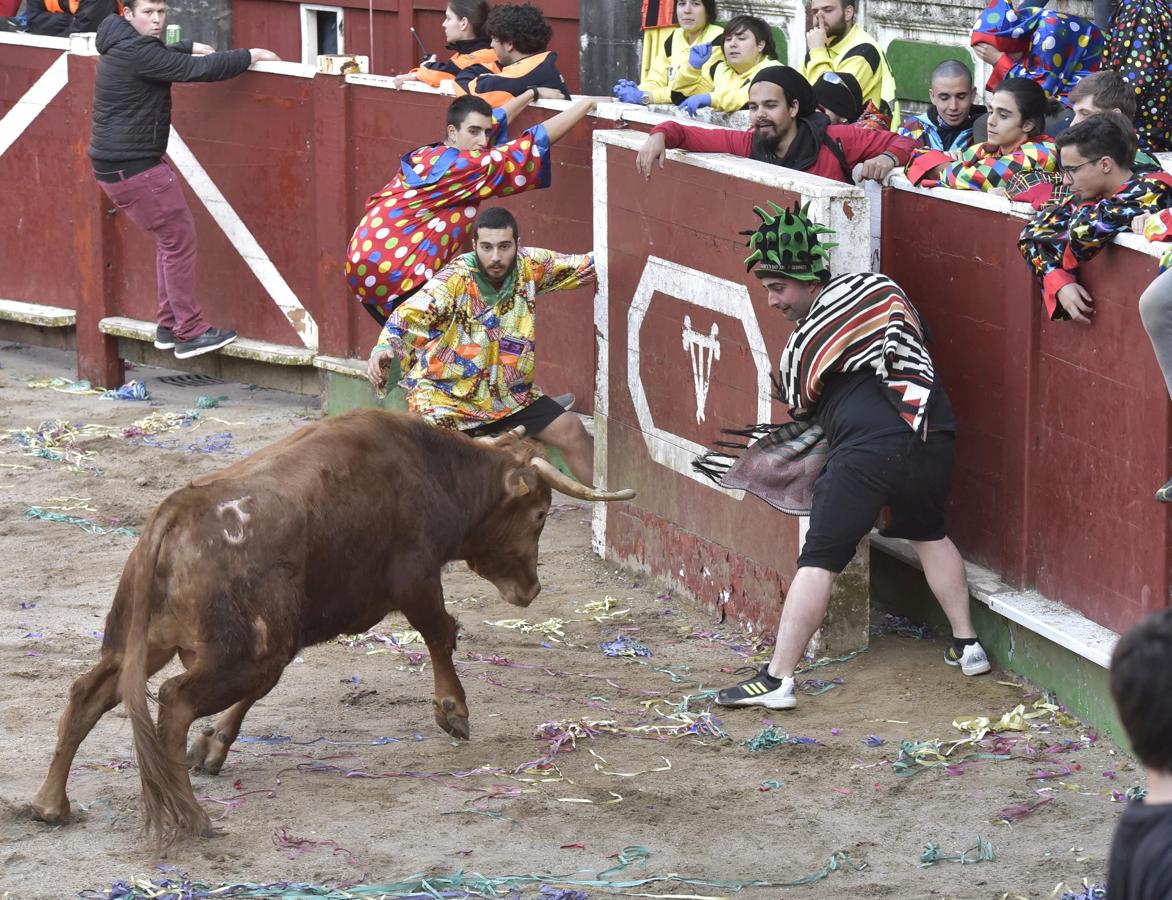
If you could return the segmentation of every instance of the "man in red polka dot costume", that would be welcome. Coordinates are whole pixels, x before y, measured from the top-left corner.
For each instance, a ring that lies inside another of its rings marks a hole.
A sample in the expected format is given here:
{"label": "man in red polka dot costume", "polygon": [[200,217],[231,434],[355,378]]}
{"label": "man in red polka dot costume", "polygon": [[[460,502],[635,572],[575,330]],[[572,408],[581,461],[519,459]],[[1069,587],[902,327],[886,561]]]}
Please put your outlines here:
{"label": "man in red polka dot costume", "polygon": [[597,101],[587,98],[509,141],[506,134],[507,120],[537,95],[536,89],[496,112],[483,100],[474,96],[458,97],[448,109],[445,142],[421,147],[403,156],[396,178],[367,200],[365,213],[348,244],[345,269],[347,280],[354,295],[379,323],[384,323],[394,308],[424,286],[429,279],[462,251],[479,204],[489,197],[501,197],[549,186],[551,178],[550,148],[595,107]]}

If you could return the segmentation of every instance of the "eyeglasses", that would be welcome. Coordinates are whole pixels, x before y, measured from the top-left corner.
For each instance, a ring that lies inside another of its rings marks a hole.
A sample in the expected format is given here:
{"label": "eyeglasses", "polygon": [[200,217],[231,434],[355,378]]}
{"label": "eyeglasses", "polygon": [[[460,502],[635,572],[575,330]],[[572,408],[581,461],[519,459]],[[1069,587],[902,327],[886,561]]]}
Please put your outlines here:
{"label": "eyeglasses", "polygon": [[1103,157],[1099,157],[1099,158],[1086,161],[1074,166],[1060,166],[1062,173],[1067,176],[1072,176],[1079,170],[1087,165],[1100,161]]}
{"label": "eyeglasses", "polygon": [[829,83],[840,85],[844,84],[843,80],[837,72],[829,71],[822,74],[821,79]]}

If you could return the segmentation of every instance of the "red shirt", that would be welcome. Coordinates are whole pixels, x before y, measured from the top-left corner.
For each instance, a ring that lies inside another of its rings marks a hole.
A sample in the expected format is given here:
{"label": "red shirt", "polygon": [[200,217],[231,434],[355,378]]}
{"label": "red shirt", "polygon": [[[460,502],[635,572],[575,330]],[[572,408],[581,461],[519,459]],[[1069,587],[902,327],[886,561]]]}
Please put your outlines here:
{"label": "red shirt", "polygon": [[[832,125],[827,128],[827,136],[841,144],[848,168],[886,152],[892,153],[900,166],[906,165],[918,144],[913,140],[889,131],[882,132],[850,125],[840,126]],[[663,133],[667,149],[681,149],[698,152],[720,152],[748,158],[751,154],[753,130],[712,129],[689,127],[673,120],[656,126],[651,133]],[[823,145],[814,164],[803,171],[841,182],[847,182],[840,164],[829,147]]]}

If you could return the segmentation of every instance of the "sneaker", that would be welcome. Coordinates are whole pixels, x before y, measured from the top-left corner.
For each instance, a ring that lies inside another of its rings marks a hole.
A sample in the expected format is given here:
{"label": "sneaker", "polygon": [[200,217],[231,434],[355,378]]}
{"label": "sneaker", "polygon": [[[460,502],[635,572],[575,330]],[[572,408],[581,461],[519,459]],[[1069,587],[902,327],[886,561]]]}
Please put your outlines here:
{"label": "sneaker", "polygon": [[1172,503],[1172,478],[1155,493],[1155,499],[1161,503]]}
{"label": "sneaker", "polygon": [[188,341],[179,341],[175,344],[174,351],[176,358],[184,359],[213,352],[236,340],[237,334],[231,330],[215,328],[210,328],[202,334]]}
{"label": "sneaker", "polygon": [[732,687],[720,690],[715,701],[721,706],[760,706],[770,709],[788,709],[796,707],[795,685],[793,677],[777,679],[769,675],[767,666],[763,666],[756,674]]}
{"label": "sneaker", "polygon": [[175,348],[176,340],[173,330],[158,325],[156,331],[156,335],[154,341],[154,347],[161,350],[169,350]]}
{"label": "sneaker", "polygon": [[992,669],[986,653],[981,644],[977,642],[966,646],[962,654],[957,653],[955,646],[950,645],[945,652],[945,662],[951,666],[959,666],[963,674],[967,676],[974,676],[986,673]]}
{"label": "sneaker", "polygon": [[566,410],[571,410],[575,402],[576,398],[573,393],[566,393],[553,397],[552,399]]}

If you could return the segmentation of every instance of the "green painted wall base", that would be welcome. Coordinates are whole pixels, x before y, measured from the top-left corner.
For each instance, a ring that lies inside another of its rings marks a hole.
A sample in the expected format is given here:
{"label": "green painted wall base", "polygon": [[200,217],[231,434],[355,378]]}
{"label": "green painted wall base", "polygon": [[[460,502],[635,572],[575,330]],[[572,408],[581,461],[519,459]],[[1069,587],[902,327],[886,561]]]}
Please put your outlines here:
{"label": "green painted wall base", "polygon": [[[380,399],[366,377],[357,371],[352,375],[330,370],[323,370],[324,395],[323,404],[326,415],[337,415],[356,408],[379,408],[391,411],[407,411],[405,392],[398,384],[400,374],[397,362],[388,371],[388,385],[394,385],[388,389],[384,398]],[[566,474],[572,475],[560,451],[547,447],[547,453],[551,462]]]}
{"label": "green painted wall base", "polygon": [[[1025,677],[1045,690],[1051,691],[1070,712],[1109,737],[1123,748],[1129,748],[1109,691],[1107,670],[993,612],[982,603],[972,600],[974,625],[993,664]],[[871,553],[871,594],[873,603],[885,611],[906,617],[914,622],[928,624],[942,635],[949,635],[947,621],[919,569],[905,563],[874,547]]]}

